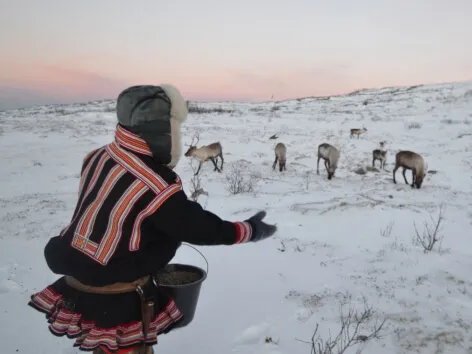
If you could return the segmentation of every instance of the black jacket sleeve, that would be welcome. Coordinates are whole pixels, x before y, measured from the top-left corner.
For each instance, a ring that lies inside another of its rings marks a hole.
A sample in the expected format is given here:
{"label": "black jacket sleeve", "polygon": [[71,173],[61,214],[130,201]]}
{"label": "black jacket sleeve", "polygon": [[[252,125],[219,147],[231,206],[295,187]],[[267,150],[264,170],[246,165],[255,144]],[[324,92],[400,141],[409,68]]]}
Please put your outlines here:
{"label": "black jacket sleeve", "polygon": [[168,236],[175,239],[180,242],[185,242],[196,245],[229,245],[247,242],[251,239],[252,229],[250,224],[246,222],[232,222],[223,220],[213,213],[205,210],[196,202],[189,200],[183,190],[179,190],[165,201],[150,218],[151,218],[156,228]]}

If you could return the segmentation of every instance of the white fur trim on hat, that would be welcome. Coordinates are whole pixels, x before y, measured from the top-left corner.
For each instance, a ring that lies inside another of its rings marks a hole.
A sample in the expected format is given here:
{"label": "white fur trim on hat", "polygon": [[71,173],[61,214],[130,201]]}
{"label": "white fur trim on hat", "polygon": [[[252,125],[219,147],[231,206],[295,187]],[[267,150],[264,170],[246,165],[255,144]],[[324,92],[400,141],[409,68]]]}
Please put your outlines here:
{"label": "white fur trim on hat", "polygon": [[169,98],[171,102],[171,117],[182,123],[187,119],[188,112],[187,103],[186,101],[180,92],[175,86],[168,84],[159,85]]}
{"label": "white fur trim on hat", "polygon": [[169,164],[167,165],[174,169],[181,157],[182,150],[181,141],[181,123],[179,122],[175,119],[171,119],[170,123],[171,131],[171,160]]}
{"label": "white fur trim on hat", "polygon": [[171,102],[171,111],[170,113],[171,117],[170,121],[171,133],[171,161],[168,165],[172,168],[176,166],[181,156],[182,147],[181,144],[181,124],[186,121],[188,114],[187,102],[186,101],[180,92],[175,86],[168,84],[159,85],[169,98]]}

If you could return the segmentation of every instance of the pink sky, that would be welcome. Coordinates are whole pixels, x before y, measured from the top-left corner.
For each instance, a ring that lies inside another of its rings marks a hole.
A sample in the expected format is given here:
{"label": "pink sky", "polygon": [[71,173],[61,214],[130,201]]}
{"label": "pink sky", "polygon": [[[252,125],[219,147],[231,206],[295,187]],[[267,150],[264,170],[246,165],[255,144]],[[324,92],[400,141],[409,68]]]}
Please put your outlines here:
{"label": "pink sky", "polygon": [[[472,1],[411,0],[343,0],[320,2],[305,0],[241,0],[237,2],[223,2],[215,0],[183,0],[164,4],[149,0],[142,0],[131,7],[128,1],[116,0],[112,6],[93,0],[85,0],[75,3],[52,0],[45,6],[34,0],[1,0],[2,8],[0,15],[0,46],[3,52],[0,73],[0,102],[16,94],[15,100],[26,106],[35,94],[39,101],[69,102],[115,97],[128,85],[170,83],[177,85],[188,99],[205,100],[260,100],[293,98],[305,96],[341,94],[361,88],[472,80],[472,49],[470,45]],[[22,96],[22,90],[30,94]]]}

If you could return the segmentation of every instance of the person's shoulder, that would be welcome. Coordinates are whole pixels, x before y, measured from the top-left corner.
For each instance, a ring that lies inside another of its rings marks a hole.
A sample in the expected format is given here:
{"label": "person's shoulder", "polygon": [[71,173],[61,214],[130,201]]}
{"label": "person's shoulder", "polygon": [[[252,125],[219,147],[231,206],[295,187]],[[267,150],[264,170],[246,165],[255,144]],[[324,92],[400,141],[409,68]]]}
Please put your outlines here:
{"label": "person's shoulder", "polygon": [[168,167],[164,165],[155,162],[153,158],[148,156],[145,156],[142,160],[151,170],[169,185],[176,184],[181,184],[179,176],[171,169]]}
{"label": "person's shoulder", "polygon": [[106,145],[104,145],[89,151],[83,158],[83,162],[84,164],[88,164],[93,158],[95,156],[105,149],[106,147]]}
{"label": "person's shoulder", "polygon": [[162,165],[158,165],[156,168],[156,173],[160,175],[163,180],[169,185],[176,184],[181,184],[181,182],[179,176],[172,170],[166,166]]}

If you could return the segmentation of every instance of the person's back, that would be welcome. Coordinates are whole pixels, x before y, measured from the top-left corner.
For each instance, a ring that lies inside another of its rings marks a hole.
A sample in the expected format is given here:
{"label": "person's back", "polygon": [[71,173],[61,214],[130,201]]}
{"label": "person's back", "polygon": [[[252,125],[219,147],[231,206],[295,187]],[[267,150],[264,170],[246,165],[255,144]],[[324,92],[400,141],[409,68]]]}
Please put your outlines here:
{"label": "person's back", "polygon": [[[77,205],[69,225],[63,229],[60,235],[51,239],[46,248],[46,259],[50,268],[56,273],[70,275],[82,282],[96,286],[111,284],[117,282],[129,282],[155,272],[169,262],[173,257],[179,242],[158,232],[153,226],[147,224],[147,218],[156,212],[159,206],[175,193],[183,189],[180,180],[172,170],[155,162],[151,152],[142,139],[117,125],[115,141],[88,154],[84,159],[79,188]],[[152,249],[152,255],[147,256],[148,249]],[[171,222],[173,216],[168,214],[167,219]]]}

